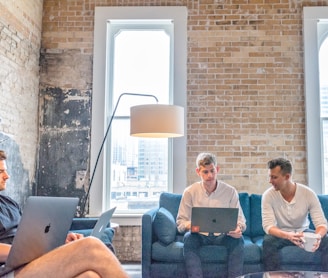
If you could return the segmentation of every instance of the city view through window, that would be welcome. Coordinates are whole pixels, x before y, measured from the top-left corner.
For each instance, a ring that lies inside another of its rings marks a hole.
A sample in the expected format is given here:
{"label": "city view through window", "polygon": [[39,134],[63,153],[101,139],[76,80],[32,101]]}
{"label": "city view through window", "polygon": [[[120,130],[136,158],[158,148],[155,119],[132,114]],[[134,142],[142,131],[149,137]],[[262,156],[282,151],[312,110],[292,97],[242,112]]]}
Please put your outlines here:
{"label": "city view through window", "polygon": [[[138,213],[157,206],[160,193],[168,190],[170,175],[169,167],[171,158],[170,151],[170,139],[135,138],[130,136],[130,122],[129,115],[131,106],[156,102],[154,98],[135,96],[124,96],[121,100],[114,118],[108,143],[107,161],[109,161],[106,173],[108,191],[107,195],[111,207],[116,206],[118,212]],[[112,41],[110,56],[113,62],[109,83],[113,87],[108,91],[112,91],[112,105],[114,106],[121,93],[130,93],[151,94],[156,96],[161,104],[168,104],[171,95],[172,73],[172,26],[172,22],[141,22],[129,22],[124,28],[113,28]],[[115,25],[115,20],[110,23]]]}
{"label": "city view through window", "polygon": [[323,163],[324,167],[324,175],[325,193],[328,194],[328,38],[326,38],[320,48],[319,53],[319,66],[320,88],[320,100],[322,125],[322,144],[324,155],[324,159]]}

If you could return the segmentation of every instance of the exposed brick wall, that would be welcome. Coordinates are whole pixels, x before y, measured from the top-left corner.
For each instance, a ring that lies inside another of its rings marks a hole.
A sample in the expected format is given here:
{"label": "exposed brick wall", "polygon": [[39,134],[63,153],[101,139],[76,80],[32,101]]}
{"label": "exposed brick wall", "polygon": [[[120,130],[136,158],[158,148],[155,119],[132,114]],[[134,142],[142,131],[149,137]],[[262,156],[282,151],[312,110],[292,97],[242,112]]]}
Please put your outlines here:
{"label": "exposed brick wall", "polygon": [[4,149],[9,154],[8,168],[12,176],[8,183],[7,190],[10,195],[22,204],[27,193],[31,190],[35,175],[35,169],[38,146],[38,106],[39,84],[39,56],[40,50],[43,1],[41,0],[30,1],[18,0],[0,0],[0,62],[1,66],[0,73],[0,134],[5,140],[0,143],[0,149]]}
{"label": "exposed brick wall", "polygon": [[[196,178],[194,160],[199,151],[212,151],[219,156],[222,178],[233,185],[240,191],[246,191],[250,193],[262,193],[267,186],[266,161],[272,157],[279,155],[288,156],[294,163],[296,180],[306,183],[306,149],[303,73],[302,6],[327,5],[326,1],[279,0],[263,1],[208,1],[186,0],[182,1],[140,0],[119,1],[101,0],[68,1],[56,0],[44,0],[44,7],[40,91],[45,92],[50,88],[60,88],[65,95],[71,90],[77,90],[84,97],[85,93],[92,89],[92,63],[94,6],[114,6],[183,5],[188,7],[188,69],[187,102],[187,173],[188,183],[192,183]],[[27,100],[16,92],[17,101],[12,102],[8,92],[15,91],[14,82],[10,83],[4,97],[9,102],[5,116],[0,126],[2,131],[15,135],[24,151],[24,157],[34,151],[33,147],[27,152],[26,142],[19,138],[26,132],[32,137],[30,145],[34,146],[36,125],[27,120],[26,112],[22,115],[10,115],[23,108],[21,104]],[[141,259],[140,240],[140,227],[120,227],[115,237],[115,243],[119,257],[123,261],[136,261]],[[35,1],[2,1],[0,3],[11,3],[5,9],[22,19],[26,17],[21,10]],[[15,28],[24,39],[24,26],[34,27],[28,22],[39,18],[35,15]],[[34,76],[27,78],[30,71],[19,71],[19,78],[26,77],[26,83],[30,84]],[[11,56],[0,52],[2,59],[13,68]],[[1,28],[14,20],[16,16],[0,20]],[[13,13],[12,9],[17,6],[12,4],[16,2],[21,13]],[[63,128],[50,130],[59,133],[66,132]],[[33,48],[27,48],[29,53],[36,55]],[[75,126],[72,130],[78,134],[81,130]],[[41,138],[44,134],[45,126],[41,126]],[[33,131],[21,129],[28,125]],[[85,156],[88,161],[89,154],[87,149]]]}
{"label": "exposed brick wall", "polygon": [[141,237],[141,226],[124,226],[116,229],[116,230],[113,242],[115,249],[117,257],[119,258],[121,262],[141,262],[141,246],[142,242]]}

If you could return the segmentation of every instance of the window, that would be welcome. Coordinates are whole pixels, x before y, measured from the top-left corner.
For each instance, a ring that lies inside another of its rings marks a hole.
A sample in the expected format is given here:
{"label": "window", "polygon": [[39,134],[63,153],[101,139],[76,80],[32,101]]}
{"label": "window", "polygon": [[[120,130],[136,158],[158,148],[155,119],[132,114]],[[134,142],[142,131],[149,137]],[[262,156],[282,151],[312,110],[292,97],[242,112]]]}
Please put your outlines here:
{"label": "window", "polygon": [[328,20],[320,20],[318,23],[318,27],[324,31],[321,37],[319,32],[318,37],[321,38],[322,36],[323,41],[318,41],[319,45],[319,72],[320,94],[320,114],[322,130],[322,140],[323,166],[324,192],[328,194]]}
{"label": "window", "polygon": [[[108,20],[107,25],[107,73],[106,77],[107,91],[109,102],[106,107],[112,108],[121,94],[126,92],[143,94],[149,92],[157,97],[160,103],[168,104],[173,95],[171,83],[172,85],[173,60],[171,55],[174,51],[173,46],[174,35],[173,31],[174,23],[170,20]],[[172,162],[173,155],[169,155],[173,139],[162,139],[134,138],[129,135],[129,108],[139,102],[148,103],[150,98],[131,96],[125,96],[120,102],[114,118],[107,150],[108,162],[106,172],[106,200],[111,206],[116,206],[119,213],[141,213],[158,205],[158,191],[163,192],[171,190],[172,180],[168,170]],[[108,109],[111,117],[113,109]],[[154,97],[150,101],[155,102]]]}
{"label": "window", "polygon": [[328,57],[328,7],[304,7],[303,23],[304,35],[304,56],[305,78],[306,121],[307,137],[308,182],[310,187],[318,193],[328,193],[328,152],[327,148],[328,136],[328,107],[327,103],[328,99],[328,85],[327,81]]}
{"label": "window", "polygon": [[[110,117],[120,93],[141,93],[154,94],[159,99],[159,103],[169,103],[186,107],[186,29],[187,11],[185,7],[97,7],[95,17],[93,92],[92,102],[91,153],[91,172]],[[90,193],[90,215],[98,215],[104,210],[115,205],[121,213],[130,215],[134,211],[140,214],[153,205],[158,203],[158,196],[163,191],[182,192],[186,185],[186,136],[173,139],[138,139],[129,136],[129,109],[131,105],[154,103],[154,99],[130,96],[123,96],[120,102],[112,124],[108,140],[98,165]]]}

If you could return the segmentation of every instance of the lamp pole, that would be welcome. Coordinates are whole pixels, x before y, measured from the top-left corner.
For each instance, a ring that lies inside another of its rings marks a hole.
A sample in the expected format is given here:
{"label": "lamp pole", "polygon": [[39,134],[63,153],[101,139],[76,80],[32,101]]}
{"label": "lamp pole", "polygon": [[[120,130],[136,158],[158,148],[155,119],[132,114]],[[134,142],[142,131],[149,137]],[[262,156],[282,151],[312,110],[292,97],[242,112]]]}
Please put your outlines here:
{"label": "lamp pole", "polygon": [[131,93],[121,93],[119,97],[114,108],[113,112],[111,117],[107,128],[101,145],[97,156],[93,171],[90,180],[89,185],[85,198],[84,202],[82,203],[81,210],[81,216],[82,218],[85,214],[85,210],[88,199],[89,198],[90,190],[95,174],[98,163],[103,149],[105,143],[115,115],[117,108],[122,97],[127,95],[132,96],[136,96],[151,97],[155,99],[158,104],[158,98],[154,95],[149,94]]}

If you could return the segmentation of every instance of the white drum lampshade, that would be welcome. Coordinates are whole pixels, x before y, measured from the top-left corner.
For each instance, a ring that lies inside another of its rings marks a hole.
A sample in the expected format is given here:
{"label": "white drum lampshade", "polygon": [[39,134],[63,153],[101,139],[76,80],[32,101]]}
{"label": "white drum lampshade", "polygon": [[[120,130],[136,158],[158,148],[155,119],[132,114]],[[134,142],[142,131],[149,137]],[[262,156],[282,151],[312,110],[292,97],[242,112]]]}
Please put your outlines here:
{"label": "white drum lampshade", "polygon": [[149,104],[147,105],[140,105],[131,107],[130,112],[130,132],[131,136],[139,137],[160,138],[164,138],[179,137],[184,135],[184,111],[183,107],[173,105],[155,104]]}

